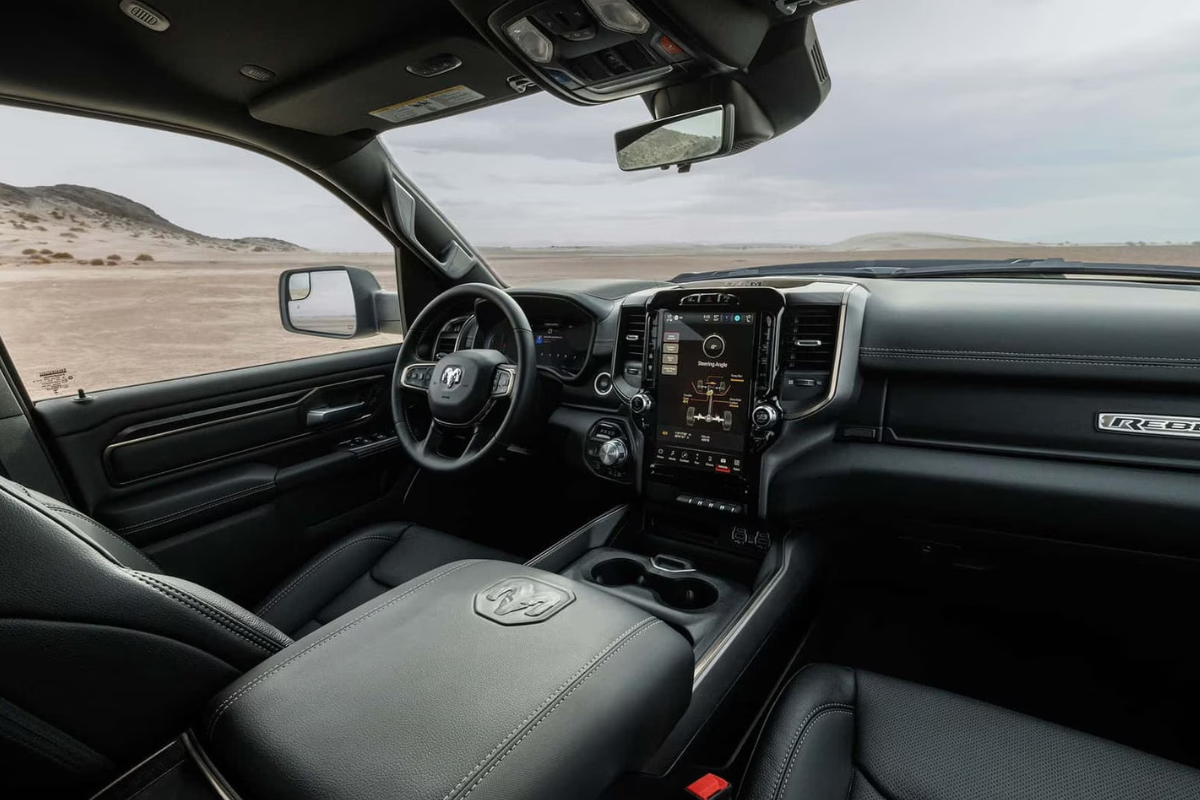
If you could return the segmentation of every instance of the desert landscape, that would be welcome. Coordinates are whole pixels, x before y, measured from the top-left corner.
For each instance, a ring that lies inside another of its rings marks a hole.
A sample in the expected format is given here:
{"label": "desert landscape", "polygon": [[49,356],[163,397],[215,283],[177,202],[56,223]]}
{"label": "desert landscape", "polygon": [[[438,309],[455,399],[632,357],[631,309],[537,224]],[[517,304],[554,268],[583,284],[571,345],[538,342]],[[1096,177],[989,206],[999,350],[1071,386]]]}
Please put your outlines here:
{"label": "desert landscape", "polygon": [[[325,264],[349,264],[371,269],[385,288],[396,287],[391,253],[324,253],[272,238],[220,239],[180,228],[140,203],[101,190],[78,186],[19,188],[0,184],[0,333],[33,400],[231,369],[389,343],[400,337],[383,336],[345,341],[289,334],[280,325],[276,295],[280,270]],[[1025,244],[930,233],[890,233],[862,236],[832,245],[659,246],[625,247],[483,248],[487,261],[506,282],[514,285],[563,277],[670,278],[683,272],[836,260],[1063,258],[1069,260],[1200,266],[1200,243]]]}

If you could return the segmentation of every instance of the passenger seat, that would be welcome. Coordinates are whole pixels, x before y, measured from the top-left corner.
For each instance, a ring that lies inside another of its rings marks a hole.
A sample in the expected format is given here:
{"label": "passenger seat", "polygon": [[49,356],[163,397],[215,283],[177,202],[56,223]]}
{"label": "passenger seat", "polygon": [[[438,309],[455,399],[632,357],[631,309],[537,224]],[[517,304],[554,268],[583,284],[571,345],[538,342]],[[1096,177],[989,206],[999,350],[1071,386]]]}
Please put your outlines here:
{"label": "passenger seat", "polygon": [[740,800],[1049,800],[1195,800],[1200,797],[1200,771],[1085,734],[983,703],[904,681],[839,666],[815,665],[803,669],[785,690],[769,716],[746,776]]}

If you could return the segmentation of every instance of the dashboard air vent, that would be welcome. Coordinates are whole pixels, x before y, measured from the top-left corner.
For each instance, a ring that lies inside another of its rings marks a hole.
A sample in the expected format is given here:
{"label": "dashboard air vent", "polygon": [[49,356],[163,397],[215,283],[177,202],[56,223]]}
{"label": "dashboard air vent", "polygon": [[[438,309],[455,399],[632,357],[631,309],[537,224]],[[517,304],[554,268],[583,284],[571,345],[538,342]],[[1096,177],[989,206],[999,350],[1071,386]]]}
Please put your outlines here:
{"label": "dashboard air vent", "polygon": [[621,312],[618,335],[618,340],[616,344],[617,362],[616,367],[621,377],[635,388],[640,388],[645,367],[647,339],[647,313],[644,308],[624,308]]}
{"label": "dashboard air vent", "polygon": [[626,357],[633,360],[644,361],[646,342],[646,323],[647,315],[644,310],[631,310],[623,312],[620,336],[622,351]]}
{"label": "dashboard air vent", "polygon": [[789,307],[785,312],[780,333],[780,368],[785,372],[796,371],[832,373],[833,364],[841,312],[841,307],[833,305],[805,305]]}
{"label": "dashboard air vent", "polygon": [[432,360],[437,360],[450,353],[455,352],[460,334],[469,317],[460,317],[449,321],[440,330],[435,341]]}

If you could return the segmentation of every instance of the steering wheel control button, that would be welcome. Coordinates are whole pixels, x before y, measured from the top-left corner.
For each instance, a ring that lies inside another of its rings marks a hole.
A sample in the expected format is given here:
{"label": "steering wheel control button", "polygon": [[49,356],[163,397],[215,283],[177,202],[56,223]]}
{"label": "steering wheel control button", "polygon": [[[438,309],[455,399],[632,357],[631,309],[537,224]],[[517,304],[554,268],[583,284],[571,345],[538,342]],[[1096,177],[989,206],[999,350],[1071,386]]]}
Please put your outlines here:
{"label": "steering wheel control button", "polygon": [[725,351],[725,340],[719,334],[711,334],[703,340],[702,348],[705,356],[711,358],[716,358],[722,355]]}
{"label": "steering wheel control button", "polygon": [[492,394],[495,396],[505,396],[511,393],[513,385],[513,373],[508,369],[502,367],[496,370],[493,380],[493,385]]}

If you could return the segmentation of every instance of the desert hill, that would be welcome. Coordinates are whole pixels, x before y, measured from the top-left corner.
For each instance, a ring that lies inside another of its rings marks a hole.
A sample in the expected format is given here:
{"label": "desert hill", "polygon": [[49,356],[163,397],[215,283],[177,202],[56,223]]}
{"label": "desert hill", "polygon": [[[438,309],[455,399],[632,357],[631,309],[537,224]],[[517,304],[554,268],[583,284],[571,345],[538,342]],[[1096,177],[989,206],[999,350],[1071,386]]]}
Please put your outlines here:
{"label": "desert hill", "polygon": [[896,233],[867,234],[850,238],[822,248],[841,253],[849,253],[874,249],[959,249],[963,247],[1012,247],[1020,243],[993,239],[979,239],[975,236],[958,236],[951,234],[920,233],[920,231],[896,231]]}
{"label": "desert hill", "polygon": [[1014,246],[1018,243],[958,235],[922,232],[885,232],[856,236],[820,249],[839,252],[904,250],[957,249],[973,247],[995,247]]}
{"label": "desert hill", "polygon": [[207,236],[174,224],[150,208],[126,197],[91,187],[66,184],[37,187],[18,187],[0,183],[0,258],[6,262],[21,261],[43,262],[52,261],[133,260],[142,254],[152,260],[169,253],[172,257],[201,258],[215,252],[297,252],[305,249],[286,241],[263,237],[229,239]]}

